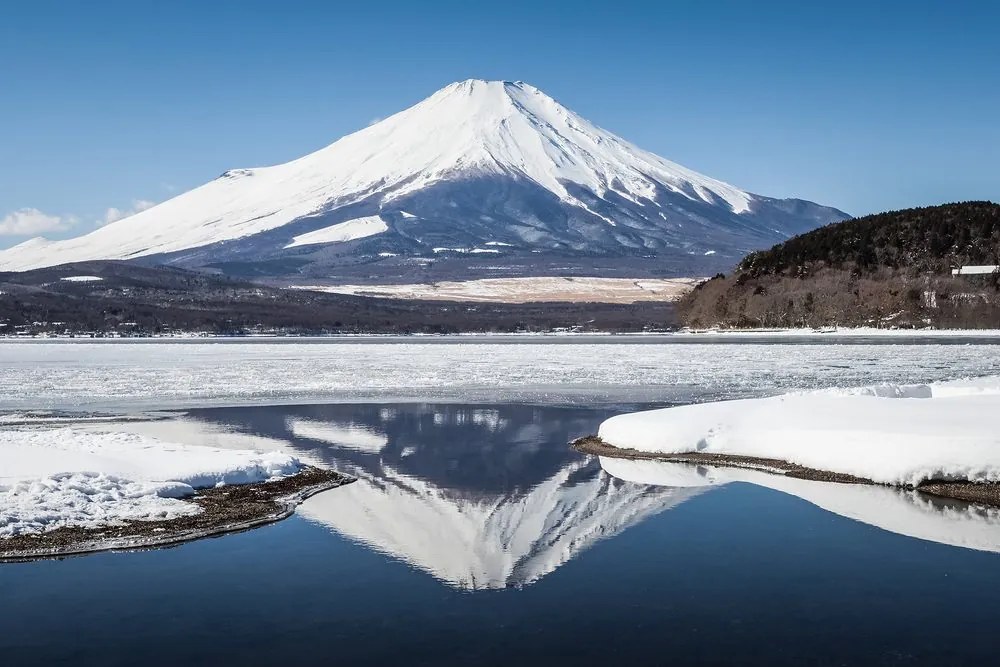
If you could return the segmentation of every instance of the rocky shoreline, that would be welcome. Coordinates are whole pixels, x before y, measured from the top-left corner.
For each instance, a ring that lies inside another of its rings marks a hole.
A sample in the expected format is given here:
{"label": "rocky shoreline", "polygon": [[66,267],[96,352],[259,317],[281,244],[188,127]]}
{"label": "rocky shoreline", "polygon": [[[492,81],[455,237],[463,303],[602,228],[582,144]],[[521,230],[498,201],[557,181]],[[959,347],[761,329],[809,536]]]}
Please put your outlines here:
{"label": "rocky shoreline", "polygon": [[190,501],[200,506],[202,511],[198,514],[159,521],[129,521],[122,524],[97,528],[82,528],[66,527],[42,533],[35,533],[0,539],[0,562],[19,561],[53,558],[107,551],[144,549],[174,545],[207,537],[246,530],[282,520],[291,515],[299,504],[312,495],[350,483],[356,480],[335,471],[306,466],[297,474],[276,481],[224,486],[198,491]]}
{"label": "rocky shoreline", "polygon": [[[653,453],[611,445],[595,435],[580,438],[570,443],[572,448],[582,453],[600,456],[633,460],[648,460],[675,463],[751,469],[792,478],[828,482],[885,486],[870,479],[803,466],[778,459],[713,453],[691,452],[673,454]],[[1000,508],[1000,483],[982,483],[935,481],[928,481],[917,486],[907,488],[938,497]]]}

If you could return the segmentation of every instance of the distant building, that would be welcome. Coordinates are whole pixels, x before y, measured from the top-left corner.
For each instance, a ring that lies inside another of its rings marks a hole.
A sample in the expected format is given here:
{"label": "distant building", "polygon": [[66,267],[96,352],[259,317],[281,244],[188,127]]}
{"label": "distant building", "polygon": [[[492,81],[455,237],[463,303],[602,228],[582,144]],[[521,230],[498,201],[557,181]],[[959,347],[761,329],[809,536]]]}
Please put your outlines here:
{"label": "distant building", "polygon": [[952,269],[952,275],[982,275],[991,274],[1000,271],[1000,265],[969,265]]}

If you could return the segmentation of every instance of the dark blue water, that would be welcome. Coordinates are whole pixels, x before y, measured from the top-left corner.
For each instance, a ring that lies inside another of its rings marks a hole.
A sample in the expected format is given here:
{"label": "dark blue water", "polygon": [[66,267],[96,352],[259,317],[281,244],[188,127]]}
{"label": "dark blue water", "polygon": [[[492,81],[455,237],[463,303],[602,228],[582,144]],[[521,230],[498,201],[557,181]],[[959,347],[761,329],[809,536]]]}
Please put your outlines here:
{"label": "dark blue water", "polygon": [[[301,515],[270,527],[169,549],[0,566],[0,665],[357,665],[578,665],[583,664],[938,665],[993,664],[1000,644],[1000,556],[903,537],[826,512],[797,498],[751,485],[735,484],[704,492],[644,487],[608,478],[596,463],[567,449],[566,440],[591,431],[613,410],[519,406],[388,406],[358,405],[204,410],[193,416],[204,423],[291,442],[301,455],[319,458],[360,476],[359,483],[321,495]],[[516,553],[516,563],[493,567],[490,554]],[[493,528],[465,541],[463,529],[478,523]],[[397,508],[402,517],[385,517],[388,508]]]}

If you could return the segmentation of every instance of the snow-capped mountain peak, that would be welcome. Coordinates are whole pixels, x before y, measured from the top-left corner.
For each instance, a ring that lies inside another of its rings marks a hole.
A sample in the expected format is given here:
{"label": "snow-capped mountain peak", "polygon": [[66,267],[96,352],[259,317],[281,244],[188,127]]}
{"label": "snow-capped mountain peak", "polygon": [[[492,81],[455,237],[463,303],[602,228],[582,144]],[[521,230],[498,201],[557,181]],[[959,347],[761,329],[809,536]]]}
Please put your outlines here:
{"label": "snow-capped mountain peak", "polygon": [[[469,80],[451,84],[415,105],[299,159],[269,167],[230,170],[205,185],[78,238],[51,243],[35,240],[0,253],[0,269],[18,270],[82,260],[151,258],[194,266],[237,260],[245,263],[317,252],[316,243],[304,247],[293,239],[337,224],[380,216],[383,223],[366,223],[369,236],[318,235],[335,239],[324,245],[354,243],[358,251],[333,253],[356,264],[388,256],[424,256],[434,247],[470,247],[489,242],[504,242],[507,256],[528,252],[582,255],[663,257],[718,252],[723,261],[814,226],[847,216],[806,202],[788,203],[754,195],[656,156],[590,123],[536,88],[523,82]],[[680,231],[685,223],[693,223],[691,231]]]}
{"label": "snow-capped mountain peak", "polygon": [[[419,189],[426,184],[464,170],[524,176],[573,203],[580,203],[565,188],[567,182],[584,186],[601,196],[611,189],[634,199],[655,197],[656,183],[666,183],[680,194],[712,203],[721,199],[736,213],[747,211],[753,196],[732,186],[704,176],[642,150],[589,123],[535,87],[521,82],[469,80],[449,85],[422,102],[375,125],[343,139],[303,160],[341,160],[345,154],[360,155],[377,145],[379,160],[359,159],[355,164],[360,181],[373,184],[383,177],[389,183],[409,182],[394,193],[394,198]],[[409,180],[416,173],[421,178]]]}

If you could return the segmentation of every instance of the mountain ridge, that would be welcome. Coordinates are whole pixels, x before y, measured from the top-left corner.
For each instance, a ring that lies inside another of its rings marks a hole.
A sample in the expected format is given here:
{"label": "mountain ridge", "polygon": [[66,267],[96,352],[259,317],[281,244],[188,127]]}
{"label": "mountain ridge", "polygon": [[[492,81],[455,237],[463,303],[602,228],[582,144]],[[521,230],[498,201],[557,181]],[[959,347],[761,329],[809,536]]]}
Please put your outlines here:
{"label": "mountain ridge", "polygon": [[[437,269],[442,258],[472,268],[486,256],[502,275],[528,275],[535,265],[543,272],[568,258],[605,257],[639,260],[655,272],[684,274],[699,266],[731,265],[745,253],[825,223],[847,218],[843,212],[801,200],[780,200],[750,193],[656,156],[594,125],[528,83],[469,80],[450,84],[419,103],[303,157],[279,165],[226,171],[218,178],[156,206],[74,239],[52,242],[34,239],[0,253],[0,270],[20,270],[89,259],[123,259],[232,272],[237,265],[259,264],[264,275],[366,273],[389,275]],[[334,240],[304,243],[295,240],[310,236]]]}

